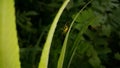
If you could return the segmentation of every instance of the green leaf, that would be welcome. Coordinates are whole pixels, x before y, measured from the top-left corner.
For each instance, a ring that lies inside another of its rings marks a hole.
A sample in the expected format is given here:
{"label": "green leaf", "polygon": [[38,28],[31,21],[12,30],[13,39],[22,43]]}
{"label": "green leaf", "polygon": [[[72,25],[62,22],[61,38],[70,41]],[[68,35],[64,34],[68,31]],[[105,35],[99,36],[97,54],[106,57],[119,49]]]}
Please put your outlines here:
{"label": "green leaf", "polygon": [[0,68],[20,68],[19,53],[19,49],[18,45],[16,26],[15,21],[15,17],[14,4],[14,0],[0,0],[0,10],[1,8],[0,13]]}
{"label": "green leaf", "polygon": [[[65,0],[63,4],[59,10],[55,18],[54,19],[50,29],[45,43],[44,46],[41,57],[39,65],[39,68],[47,68],[48,64],[49,54],[52,41],[53,36],[55,31],[55,29],[57,25],[57,23],[64,9],[70,0]],[[60,68],[61,68],[61,66],[57,66]]]}
{"label": "green leaf", "polygon": [[77,47],[77,51],[78,49],[80,54],[84,54],[87,50],[89,48],[90,44],[85,41],[81,41],[83,42]]}
{"label": "green leaf", "polygon": [[[81,30],[81,26],[82,28],[84,24],[89,22],[94,16],[95,18],[95,15],[91,9],[86,9],[88,10],[84,10],[78,17],[75,21],[77,22],[75,26],[74,24],[74,28],[80,31]],[[72,18],[74,18],[75,14],[73,14]],[[93,24],[92,22],[91,24]],[[90,24],[89,23],[89,25],[90,25]]]}
{"label": "green leaf", "polygon": [[118,51],[116,54],[115,52],[114,58],[118,60],[120,60],[120,53]]}
{"label": "green leaf", "polygon": [[87,50],[87,56],[91,58],[87,61],[94,67],[92,68],[101,68],[101,62],[98,56],[97,57],[97,53],[94,49],[92,45],[88,47],[90,48]]}
{"label": "green leaf", "polygon": [[[86,10],[85,10],[77,17],[78,18],[74,21],[82,23],[89,19],[90,18],[94,16],[94,14],[92,10],[90,9]],[[72,18],[74,19],[74,18],[76,14],[73,14]]]}
{"label": "green leaf", "polygon": [[109,37],[111,33],[111,29],[112,29],[110,25],[103,25],[102,28],[102,32],[99,34],[104,35],[108,37]]}
{"label": "green leaf", "polygon": [[[76,17],[74,17],[72,22],[66,35],[65,40],[64,40],[62,49],[60,55],[58,62],[58,67],[56,68],[62,68],[63,66],[64,59],[67,45],[68,37],[72,27],[75,21],[78,17],[79,15],[83,10],[83,8],[84,10],[87,6],[91,1],[91,0],[86,4],[85,5],[81,10],[80,8],[80,11],[74,16]],[[69,68],[70,65],[68,65],[68,68]]]}
{"label": "green leaf", "polygon": [[71,0],[69,4],[68,4],[66,8],[69,10],[72,8],[75,8],[81,6],[79,5],[84,5],[86,3],[82,0]]}
{"label": "green leaf", "polygon": [[33,15],[31,16],[35,15],[38,15],[38,13],[34,11],[29,11],[24,14],[27,16]]}

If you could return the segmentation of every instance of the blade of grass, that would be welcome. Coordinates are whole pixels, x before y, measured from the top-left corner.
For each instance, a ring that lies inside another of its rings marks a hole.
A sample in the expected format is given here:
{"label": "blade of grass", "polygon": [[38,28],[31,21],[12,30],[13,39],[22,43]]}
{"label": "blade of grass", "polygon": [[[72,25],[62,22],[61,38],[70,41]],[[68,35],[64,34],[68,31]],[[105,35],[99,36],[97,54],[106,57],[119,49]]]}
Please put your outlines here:
{"label": "blade of grass", "polygon": [[14,4],[14,0],[0,0],[0,10],[1,8],[0,13],[0,68],[20,68],[19,53],[19,49],[17,39],[17,34],[15,21],[15,17]]}
{"label": "blade of grass", "polygon": [[67,43],[69,34],[72,27],[75,21],[79,15],[87,6],[92,0],[90,0],[78,13],[76,15],[70,26],[65,38],[65,40],[64,40],[62,49],[60,55],[58,62],[57,68],[62,68],[63,66],[63,65],[65,54]]}
{"label": "blade of grass", "polygon": [[92,23],[93,23],[96,18],[94,17],[95,18],[91,19],[91,21],[84,25],[81,30],[78,34],[76,39],[73,45],[74,46],[71,51],[72,51],[72,54],[70,60],[68,64],[68,67],[66,68],[69,68],[73,58],[77,49],[78,45],[83,45],[82,42],[82,34],[86,31],[88,26]]}
{"label": "blade of grass", "polygon": [[70,0],[65,0],[63,4],[59,10],[55,18],[54,19],[49,31],[46,41],[44,45],[43,51],[41,57],[39,65],[39,68],[47,68],[48,64],[48,61],[50,49],[51,44],[54,33],[55,29],[57,25],[57,23],[64,9],[67,5]]}

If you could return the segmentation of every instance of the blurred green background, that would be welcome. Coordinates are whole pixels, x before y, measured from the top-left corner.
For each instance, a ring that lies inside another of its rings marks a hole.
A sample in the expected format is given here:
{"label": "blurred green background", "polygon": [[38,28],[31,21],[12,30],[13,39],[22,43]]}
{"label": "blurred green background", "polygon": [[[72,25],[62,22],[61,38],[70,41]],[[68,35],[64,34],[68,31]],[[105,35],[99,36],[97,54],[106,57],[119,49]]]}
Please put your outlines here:
{"label": "blurred green background", "polygon": [[[72,48],[74,48],[73,43],[75,40],[78,34],[81,30],[82,26],[84,26],[84,23],[89,22],[90,22],[89,19],[92,19],[95,14],[96,18],[98,16],[97,20],[93,22],[95,23],[90,24],[84,32],[81,39],[79,40],[83,40],[75,47],[77,48],[74,56],[71,62],[70,67],[71,68],[120,68],[120,1],[118,0],[94,0],[83,10],[85,11],[81,12],[81,16],[78,17],[74,24],[70,33],[68,41],[68,45],[65,57],[64,65],[63,68],[67,68],[71,56]],[[62,4],[64,0],[15,0],[16,20],[17,29],[18,35],[18,39],[20,50],[20,59],[22,68],[37,68],[38,66],[39,60],[43,46],[45,42],[48,31],[51,24],[58,10]],[[90,0],[70,0],[70,1],[63,13],[58,23],[54,36],[52,43],[50,54],[49,65],[48,63],[48,68],[55,68],[57,67],[57,63],[60,53],[61,49],[67,30],[67,28],[69,28],[71,22],[74,18],[75,14]]]}

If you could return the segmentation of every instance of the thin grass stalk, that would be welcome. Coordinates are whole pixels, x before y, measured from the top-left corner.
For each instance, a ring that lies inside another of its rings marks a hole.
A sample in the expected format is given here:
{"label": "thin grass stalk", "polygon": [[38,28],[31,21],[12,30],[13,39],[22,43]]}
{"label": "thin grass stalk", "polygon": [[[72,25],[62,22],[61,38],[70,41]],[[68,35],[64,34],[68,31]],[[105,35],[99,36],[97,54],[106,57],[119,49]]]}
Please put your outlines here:
{"label": "thin grass stalk", "polygon": [[72,51],[74,52],[72,54],[70,60],[68,64],[68,67],[66,68],[70,68],[70,65],[74,56],[78,46],[79,45],[83,44],[82,43],[82,39],[81,41],[82,35],[84,32],[84,30],[85,32],[87,28],[90,24],[94,22],[96,18],[94,17],[89,23],[85,24],[79,33],[76,40],[75,41],[74,45],[72,45],[76,47],[73,47]]}
{"label": "thin grass stalk", "polygon": [[48,64],[49,54],[52,40],[55,30],[55,29],[57,25],[57,23],[63,11],[67,5],[70,0],[65,0],[58,12],[55,18],[54,19],[49,31],[48,34],[46,41],[44,45],[44,46],[40,60],[39,67],[40,68],[47,68]]}
{"label": "thin grass stalk", "polygon": [[67,44],[69,34],[73,25],[75,21],[79,15],[87,6],[92,0],[90,0],[81,10],[77,13],[71,24],[67,33],[65,37],[65,39],[63,43],[63,45],[60,55],[58,62],[57,68],[62,68],[63,67],[63,63],[64,61],[65,55]]}

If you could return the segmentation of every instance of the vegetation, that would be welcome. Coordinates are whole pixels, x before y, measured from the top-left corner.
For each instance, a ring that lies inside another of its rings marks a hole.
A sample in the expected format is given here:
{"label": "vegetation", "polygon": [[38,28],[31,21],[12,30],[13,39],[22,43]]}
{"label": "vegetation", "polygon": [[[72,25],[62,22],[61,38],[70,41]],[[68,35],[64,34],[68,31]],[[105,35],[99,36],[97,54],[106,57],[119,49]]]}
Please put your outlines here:
{"label": "vegetation", "polygon": [[[88,0],[70,0],[69,4],[67,6],[63,12],[57,24],[57,25],[53,38],[51,45],[49,57],[48,68],[55,68],[59,66],[59,64],[63,62],[63,68],[107,68],[111,67],[115,68],[120,67],[119,64],[120,63],[119,56],[119,43],[120,39],[119,28],[120,27],[119,20],[119,12],[120,10],[119,1],[115,0],[94,0],[89,3],[83,10],[82,8],[90,1]],[[50,1],[44,0],[40,0],[42,1],[36,0],[25,0],[27,1],[21,0],[17,0],[15,1],[16,5],[16,11],[18,36],[20,49],[21,57],[21,64],[22,68],[37,68],[39,63],[39,62],[43,47],[47,37],[49,29],[50,29],[52,22],[58,11],[64,1],[62,0],[48,0]],[[60,59],[60,56],[64,58]],[[77,18],[76,14],[78,14]],[[80,15],[79,13],[80,10]],[[61,51],[62,48],[62,53]]]}
{"label": "vegetation", "polygon": [[[15,47],[16,51],[17,52],[20,50],[20,56],[21,68],[119,68],[120,66],[120,27],[120,1],[118,0],[15,0],[15,10],[16,20],[17,32],[19,48],[21,49],[16,49],[18,47]],[[12,51],[10,52],[14,54],[12,55],[16,55],[16,58],[19,58],[17,54],[13,52]],[[0,56],[2,56],[3,55],[0,50]],[[5,52],[4,56],[5,55],[9,52]],[[5,25],[0,25],[1,26],[5,27]],[[15,62],[19,62],[17,59]],[[17,40],[13,38],[12,40]],[[8,21],[10,20],[8,17]],[[14,18],[14,15],[13,17],[10,18]],[[0,39],[2,36],[1,34]],[[17,68],[20,67],[19,65]],[[14,10],[13,7],[12,10]],[[2,14],[1,11],[0,14]],[[0,18],[2,18],[1,15]],[[2,41],[4,41],[3,38]],[[10,67],[13,68],[15,67]]]}
{"label": "vegetation", "polygon": [[19,49],[17,39],[16,27],[15,22],[15,13],[14,8],[15,10],[14,5],[14,1],[12,0],[0,0],[0,10],[1,8],[0,15],[0,68],[20,68],[19,53]]}

